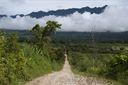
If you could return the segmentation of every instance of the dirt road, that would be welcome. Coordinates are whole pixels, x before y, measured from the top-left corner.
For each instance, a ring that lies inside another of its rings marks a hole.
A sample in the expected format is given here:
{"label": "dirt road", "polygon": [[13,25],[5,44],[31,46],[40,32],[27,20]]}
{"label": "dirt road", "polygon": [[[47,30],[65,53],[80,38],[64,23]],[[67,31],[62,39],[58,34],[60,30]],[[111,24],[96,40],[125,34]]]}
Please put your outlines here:
{"label": "dirt road", "polygon": [[65,54],[65,63],[62,70],[58,72],[54,72],[43,76],[35,79],[25,84],[26,85],[110,85],[110,83],[105,83],[107,82],[103,83],[98,83],[95,78],[93,78],[83,77],[78,75],[74,75],[71,70],[71,68],[67,59],[67,54]]}

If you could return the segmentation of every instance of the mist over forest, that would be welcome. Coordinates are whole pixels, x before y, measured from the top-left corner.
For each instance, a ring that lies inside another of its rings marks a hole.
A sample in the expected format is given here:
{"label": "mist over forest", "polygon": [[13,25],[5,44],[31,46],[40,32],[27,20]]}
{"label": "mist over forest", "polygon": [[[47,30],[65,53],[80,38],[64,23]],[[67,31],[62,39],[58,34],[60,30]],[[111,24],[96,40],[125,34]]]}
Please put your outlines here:
{"label": "mist over forest", "polygon": [[97,7],[93,8],[85,7],[79,9],[75,8],[77,9],[71,8],[73,9],[60,10],[45,12],[41,11],[33,12],[29,14],[25,15],[23,14],[7,16],[8,15],[1,15],[0,22],[0,28],[12,29],[25,30],[30,29],[36,24],[40,24],[41,26],[45,26],[46,24],[45,22],[49,21],[47,20],[57,21],[57,22],[62,24],[62,29],[56,31],[72,32],[70,31],[83,32],[89,32],[91,27],[92,28],[95,27],[96,31],[100,32],[104,32],[108,31],[113,32],[121,32],[128,31],[128,23],[127,25],[128,19],[127,21],[128,15],[127,17],[128,11],[127,12],[128,8],[127,6],[112,6],[106,5],[102,7]]}

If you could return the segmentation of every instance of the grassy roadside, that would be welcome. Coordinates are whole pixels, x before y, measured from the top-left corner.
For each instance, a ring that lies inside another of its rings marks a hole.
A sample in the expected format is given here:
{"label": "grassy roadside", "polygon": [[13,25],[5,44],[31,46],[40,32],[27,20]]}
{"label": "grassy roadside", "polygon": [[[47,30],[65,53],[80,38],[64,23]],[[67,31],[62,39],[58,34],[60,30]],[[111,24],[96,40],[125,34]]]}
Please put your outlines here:
{"label": "grassy roadside", "polygon": [[[60,51],[56,51],[59,49],[55,48],[57,49],[52,50],[52,52],[46,48],[45,49],[45,46],[43,50],[38,49],[37,47],[30,44],[24,43],[20,43],[21,48],[20,49],[20,53],[16,55],[9,55],[8,53],[8,58],[7,56],[6,61],[7,63],[4,64],[2,68],[6,73],[7,70],[8,76],[5,75],[7,74],[2,74],[2,76],[0,72],[0,78],[3,78],[1,79],[0,80],[0,84],[3,85],[23,85],[28,82],[38,77],[40,77],[46,74],[50,73],[54,71],[58,71],[62,69],[64,62],[63,56],[58,58],[59,55],[64,55],[64,51],[63,53],[61,49],[58,50]],[[4,60],[0,63],[5,62],[5,60]],[[54,53],[54,58],[53,56]],[[4,59],[6,58],[2,58]]]}
{"label": "grassy roadside", "polygon": [[[26,68],[26,72],[30,78],[28,79],[30,80],[25,81],[21,81],[19,85],[22,85],[38,77],[40,77],[49,73],[54,72],[52,71],[57,71],[61,70],[63,66],[63,62],[58,62],[60,61],[54,60],[52,61],[50,58],[50,54],[49,54],[47,49],[45,47],[44,50],[45,51],[39,52],[39,49],[34,49],[36,48],[32,46],[25,43],[22,44],[23,48],[23,52],[25,56],[25,57],[29,59],[28,64],[27,66],[26,64],[25,70]],[[14,84],[15,83],[11,84],[14,85]]]}
{"label": "grassy roadside", "polygon": [[95,78],[96,80],[97,81],[103,83],[109,83],[111,85],[125,85],[121,83],[120,82],[108,79],[105,78],[96,74],[93,74],[85,72],[81,72],[77,70],[72,68],[73,69],[71,69],[74,74],[78,75],[85,76],[89,79]]}
{"label": "grassy roadside", "polygon": [[106,57],[109,55],[99,55],[98,68],[94,68],[94,59],[91,54],[85,54],[78,52],[69,52],[68,59],[70,64],[72,68],[73,73],[80,75],[82,75],[88,77],[89,79],[92,78],[97,78],[95,79],[99,82],[109,82],[110,84],[111,85],[127,85],[122,83],[118,80],[117,81],[109,78],[106,78],[106,72],[105,74],[101,73],[103,68],[104,63],[108,61],[109,59],[109,57]]}

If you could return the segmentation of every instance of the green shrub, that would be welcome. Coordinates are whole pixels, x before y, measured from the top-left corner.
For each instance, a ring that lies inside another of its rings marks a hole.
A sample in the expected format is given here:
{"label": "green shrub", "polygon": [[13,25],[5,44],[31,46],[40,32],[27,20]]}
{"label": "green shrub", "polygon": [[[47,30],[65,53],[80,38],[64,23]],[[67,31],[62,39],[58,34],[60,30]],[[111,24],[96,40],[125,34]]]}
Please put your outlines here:
{"label": "green shrub", "polygon": [[52,69],[55,71],[61,70],[62,68],[63,63],[59,63],[55,60],[54,59],[52,63],[51,66],[52,64]]}
{"label": "green shrub", "polygon": [[[25,64],[26,64],[27,60],[24,56],[20,51],[20,49],[17,44],[19,43],[17,43],[18,37],[16,33],[14,33],[10,34],[8,38],[6,38],[4,34],[5,34],[3,30],[1,31],[0,42],[0,69],[1,67],[0,72],[0,84],[5,85],[7,85],[11,83],[18,78],[25,79],[25,80],[28,79],[27,73],[26,72],[24,68]],[[18,47],[15,47],[16,46]]]}
{"label": "green shrub", "polygon": [[83,56],[83,59],[81,60],[80,67],[80,71],[85,71],[90,67],[94,66],[94,59],[90,58],[86,56]]}
{"label": "green shrub", "polygon": [[124,53],[125,54],[117,55],[118,54],[111,56],[111,60],[107,63],[106,62],[106,66],[101,69],[100,74],[102,74],[108,78],[112,79],[117,80],[123,83],[128,84],[128,83],[125,82],[128,81],[128,66],[127,68],[128,64],[128,54]]}
{"label": "green shrub", "polygon": [[0,72],[1,77],[0,75],[0,77],[1,81],[0,79],[0,84],[4,85],[5,83],[5,85],[11,83],[18,78],[21,79],[27,80],[29,76],[27,74],[24,67],[25,67],[26,63],[27,63],[27,59],[24,57],[22,53],[17,54],[19,55],[11,54],[6,57],[7,58],[2,58],[2,60],[0,62],[1,69]]}
{"label": "green shrub", "polygon": [[18,54],[16,53],[20,52],[20,44],[18,42],[19,36],[18,38],[17,32],[16,32],[9,34],[9,35],[6,40],[6,53],[13,53]]}

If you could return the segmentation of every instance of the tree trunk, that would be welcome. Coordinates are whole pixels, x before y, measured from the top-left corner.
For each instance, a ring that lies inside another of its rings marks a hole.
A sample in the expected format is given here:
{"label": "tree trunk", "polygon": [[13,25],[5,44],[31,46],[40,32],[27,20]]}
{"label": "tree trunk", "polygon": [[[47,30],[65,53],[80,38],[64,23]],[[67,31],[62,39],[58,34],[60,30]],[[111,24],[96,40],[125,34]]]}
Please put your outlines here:
{"label": "tree trunk", "polygon": [[95,66],[97,69],[97,64],[98,60],[97,53],[96,42],[95,43],[94,32],[96,32],[92,29],[91,28],[91,33],[93,44],[94,50],[95,62]]}

